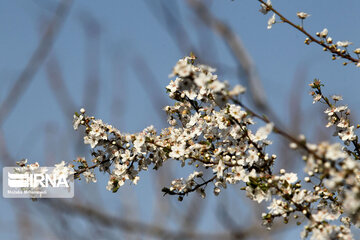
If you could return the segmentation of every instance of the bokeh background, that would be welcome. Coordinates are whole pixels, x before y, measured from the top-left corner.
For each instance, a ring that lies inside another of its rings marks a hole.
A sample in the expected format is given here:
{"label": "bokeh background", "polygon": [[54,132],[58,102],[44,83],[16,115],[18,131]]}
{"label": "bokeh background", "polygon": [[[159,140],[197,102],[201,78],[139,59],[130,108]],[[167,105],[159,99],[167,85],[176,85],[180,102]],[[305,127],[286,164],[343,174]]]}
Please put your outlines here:
{"label": "bokeh background", "polygon": [[[168,76],[178,59],[194,52],[200,62],[216,67],[220,79],[227,80],[231,85],[242,84],[249,89],[242,101],[260,113],[264,113],[292,134],[304,133],[310,141],[315,142],[328,139],[332,142],[330,130],[324,127],[326,119],[321,104],[312,104],[308,84],[315,78],[320,78],[325,84],[325,94],[341,94],[352,111],[353,120],[357,120],[358,90],[360,86],[359,69],[351,65],[343,66],[341,60],[332,61],[329,53],[314,44],[304,45],[304,35],[284,24],[275,24],[271,30],[267,30],[267,21],[270,15],[261,15],[259,1],[225,0],[221,1],[109,0],[105,1],[55,0],[14,0],[0,2],[0,158],[2,166],[12,166],[23,157],[48,167],[61,161],[71,162],[80,155],[90,159],[90,148],[82,143],[82,133],[73,131],[72,114],[83,106],[89,115],[95,116],[125,132],[137,132],[152,124],[158,129],[168,126],[162,108],[172,102],[166,95],[165,87],[169,81]],[[108,176],[97,172],[97,184],[87,184],[82,181],[75,182],[75,198],[67,200],[42,200],[35,202],[24,199],[0,199],[0,239],[214,239],[278,239],[299,238],[302,227],[297,227],[292,220],[288,225],[278,222],[270,233],[261,226],[261,213],[266,211],[266,205],[258,206],[246,198],[239,185],[230,187],[217,197],[213,196],[211,186],[207,190],[207,198],[203,200],[196,194],[188,196],[181,203],[173,196],[163,196],[161,189],[177,177],[185,177],[193,170],[189,168],[181,169],[179,163],[168,163],[162,170],[143,172],[137,187],[127,184],[116,193],[108,192],[105,188]],[[312,15],[304,22],[305,29],[313,34],[327,27],[334,40],[348,40],[354,43],[353,48],[360,47],[360,34],[355,23],[360,22],[360,2],[356,0],[343,1],[313,0],[296,1],[274,0],[273,6],[291,20],[297,23],[296,12],[303,11]],[[302,171],[303,165],[299,154],[288,149],[289,143],[272,134],[274,145],[270,150],[279,156],[276,169],[285,168],[289,171]]]}

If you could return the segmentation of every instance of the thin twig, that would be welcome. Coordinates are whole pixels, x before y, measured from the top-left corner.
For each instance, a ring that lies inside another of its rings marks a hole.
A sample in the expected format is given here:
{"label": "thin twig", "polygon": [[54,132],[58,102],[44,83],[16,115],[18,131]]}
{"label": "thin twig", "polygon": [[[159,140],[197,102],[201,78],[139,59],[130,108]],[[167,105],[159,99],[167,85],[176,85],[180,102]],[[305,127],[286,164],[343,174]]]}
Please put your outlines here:
{"label": "thin twig", "polygon": [[323,41],[318,39],[310,34],[306,31],[304,30],[303,26],[300,26],[295,24],[289,20],[276,10],[270,5],[269,5],[262,0],[258,0],[259,2],[263,4],[280,18],[283,22],[288,24],[294,28],[301,32],[308,37],[310,41],[314,42],[323,47],[329,51],[333,54],[344,59],[346,59],[354,63],[359,63],[359,59],[356,59],[352,57],[347,52],[338,51],[338,47],[330,47],[334,45],[328,45]]}

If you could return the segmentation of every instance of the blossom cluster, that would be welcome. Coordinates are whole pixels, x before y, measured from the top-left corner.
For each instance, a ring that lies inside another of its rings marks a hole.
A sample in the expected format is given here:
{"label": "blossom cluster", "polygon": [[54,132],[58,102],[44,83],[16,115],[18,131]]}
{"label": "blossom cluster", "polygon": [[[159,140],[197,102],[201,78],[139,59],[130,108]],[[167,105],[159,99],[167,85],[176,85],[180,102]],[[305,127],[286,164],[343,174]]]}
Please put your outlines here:
{"label": "blossom cluster", "polygon": [[[172,76],[177,76],[167,87],[168,95],[177,102],[172,106],[168,106],[164,108],[168,115],[168,121],[171,126],[162,130],[160,134],[151,126],[136,134],[122,134],[118,129],[86,115],[84,109],[74,115],[74,129],[78,129],[79,125],[86,126],[84,142],[97,150],[93,152],[94,157],[92,161],[94,165],[90,167],[84,159],[78,161],[80,165],[77,174],[91,173],[97,167],[110,173],[107,189],[115,192],[128,180],[135,184],[139,179],[139,172],[148,169],[151,164],[155,170],[169,159],[178,160],[183,167],[187,164],[197,166],[201,165],[212,170],[210,180],[204,180],[202,172],[194,172],[186,180],[177,179],[172,182],[170,188],[163,188],[164,192],[169,194],[184,195],[195,190],[204,196],[206,184],[213,182],[214,193],[218,194],[228,183],[234,184],[240,181],[248,183],[259,174],[270,172],[270,167],[277,156],[265,153],[266,146],[272,143],[266,138],[272,132],[273,124],[269,123],[253,131],[248,128],[255,123],[243,107],[229,103],[231,99],[245,92],[245,88],[239,85],[230,90],[227,83],[218,80],[217,75],[213,74],[215,70],[207,66],[194,64],[195,57],[187,57],[179,60],[173,70]],[[255,189],[248,188],[249,195],[260,202],[264,199],[265,193],[254,194]]]}
{"label": "blossom cluster", "polygon": [[[317,144],[307,143],[303,136],[291,144],[292,148],[300,148],[303,153],[303,158],[306,162],[306,175],[304,182],[313,183],[313,190],[304,187],[296,173],[287,172],[283,169],[277,174],[273,173],[273,166],[277,155],[266,153],[266,147],[272,143],[268,137],[275,127],[273,123],[269,122],[257,128],[251,111],[239,105],[238,97],[245,92],[245,88],[239,85],[230,90],[228,83],[219,80],[213,68],[203,65],[196,65],[194,56],[179,59],[170,76],[175,77],[166,88],[170,97],[175,100],[175,104],[164,108],[168,115],[169,127],[161,130],[160,134],[151,126],[136,134],[125,134],[111,126],[86,115],[84,109],[74,116],[74,129],[83,124],[86,128],[84,142],[97,150],[93,152],[95,165],[89,167],[83,158],[80,162],[82,167],[77,170],[77,174],[86,173],[94,178],[92,170],[97,167],[101,170],[110,173],[107,189],[115,192],[128,180],[135,184],[139,179],[139,172],[151,166],[156,170],[169,159],[179,161],[182,166],[191,165],[197,168],[201,165],[212,172],[195,171],[187,177],[173,180],[170,187],[164,187],[162,191],[166,194],[179,196],[179,200],[191,192],[198,192],[204,199],[206,195],[206,187],[210,184],[216,196],[230,184],[242,183],[248,197],[257,202],[270,201],[269,212],[263,214],[264,225],[270,227],[275,218],[282,217],[287,224],[290,217],[308,219],[308,224],[304,227],[303,238],[311,234],[312,239],[330,238],[351,239],[350,225],[359,226],[360,199],[359,194],[359,163],[355,160],[360,157],[355,151],[345,148],[339,143],[332,144],[324,142]],[[329,118],[328,126],[337,125],[337,134],[346,146],[352,141],[357,147],[357,138],[348,119],[349,111],[346,106],[330,105],[325,112]],[[330,104],[327,98],[322,95],[319,81],[315,80],[311,85],[313,89],[314,102],[322,100]],[[332,96],[335,103],[341,100],[341,96]],[[341,220],[342,225],[336,224],[336,220]]]}
{"label": "blossom cluster", "polygon": [[[180,200],[192,192],[198,193],[202,198],[206,198],[206,187],[211,186],[214,195],[218,195],[230,184],[240,184],[248,197],[258,203],[269,201],[268,212],[262,215],[264,225],[270,228],[276,218],[282,218],[286,224],[292,218],[297,219],[299,225],[307,220],[302,236],[306,237],[311,235],[311,239],[352,239],[350,225],[360,227],[360,180],[359,147],[356,136],[348,118],[349,112],[347,106],[335,106],[342,98],[338,96],[332,96],[334,104],[322,94],[320,80],[315,80],[311,85],[314,102],[323,102],[329,106],[325,111],[329,120],[328,127],[335,125],[337,134],[345,146],[338,143],[332,144],[325,142],[314,144],[308,143],[303,135],[296,139],[285,133],[268,120],[257,115],[241,103],[240,98],[246,89],[239,85],[231,89],[227,82],[220,81],[213,68],[196,63],[196,56],[191,56],[178,60],[170,76],[174,78],[166,88],[170,98],[175,100],[174,105],[164,107],[168,117],[169,127],[162,129],[159,133],[151,126],[136,134],[123,133],[114,127],[86,114],[85,108],[74,114],[73,126],[76,131],[80,128],[85,130],[84,143],[89,145],[93,150],[91,163],[80,157],[75,161],[74,172],[70,171],[64,162],[58,165],[59,171],[68,174],[74,174],[75,178],[85,177],[86,182],[96,182],[95,169],[109,173],[109,179],[106,188],[115,193],[127,181],[136,185],[139,180],[139,173],[150,168],[156,170],[168,161],[178,161],[182,167],[186,165],[192,166],[194,170],[189,176],[173,180],[169,186],[162,189],[164,194],[177,195]],[[274,166],[277,156],[267,152],[267,147],[273,142],[267,138],[273,132],[280,134],[292,142],[290,146],[294,149],[299,149],[306,163],[304,184],[297,174],[282,169],[275,173]],[[255,123],[255,118],[265,122],[259,126]],[[355,149],[349,148],[351,143]]]}
{"label": "blossom cluster", "polygon": [[334,136],[338,136],[343,142],[344,146],[339,143],[336,143],[332,145],[325,144],[319,145],[318,150],[321,156],[325,155],[326,161],[316,161],[312,158],[307,160],[307,167],[311,169],[316,169],[318,173],[324,178],[324,184],[328,189],[337,193],[337,197],[342,203],[343,211],[346,212],[356,226],[360,227],[360,147],[358,140],[358,136],[355,133],[354,127],[350,121],[350,111],[347,106],[343,105],[337,106],[337,103],[342,100],[342,96],[334,95],[331,97],[332,101],[323,95],[321,87],[324,85],[316,78],[313,83],[309,85],[315,90],[311,92],[315,101],[323,102],[328,108],[324,111],[328,116],[328,122],[326,126],[327,127],[335,126]]}

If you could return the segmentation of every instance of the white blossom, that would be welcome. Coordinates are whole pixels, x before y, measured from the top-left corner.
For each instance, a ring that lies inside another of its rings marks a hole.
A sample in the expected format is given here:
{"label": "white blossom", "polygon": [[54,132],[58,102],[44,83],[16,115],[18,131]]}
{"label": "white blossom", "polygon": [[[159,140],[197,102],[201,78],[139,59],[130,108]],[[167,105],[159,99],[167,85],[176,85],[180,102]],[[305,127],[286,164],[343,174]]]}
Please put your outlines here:
{"label": "white blossom", "polygon": [[274,124],[272,123],[268,123],[267,125],[259,128],[256,133],[254,137],[254,140],[252,141],[256,142],[265,140],[272,131],[274,126]]}
{"label": "white blossom", "polygon": [[271,203],[267,208],[269,209],[271,214],[278,215],[278,214],[281,215],[286,212],[285,211],[285,210],[283,206],[284,202],[278,199],[273,199]]}
{"label": "white blossom", "polygon": [[237,85],[230,91],[229,92],[229,96],[236,96],[242,94],[246,91],[246,88],[241,85]]}
{"label": "white blossom", "polygon": [[261,4],[261,7],[259,11],[263,14],[265,15],[266,14],[270,11],[269,7],[273,7],[272,6],[271,0],[267,0],[266,5],[265,4]]}
{"label": "white blossom", "polygon": [[347,47],[352,44],[354,43],[347,41],[338,41],[336,44],[337,46],[342,47]]}
{"label": "white blossom", "polygon": [[286,173],[282,176],[288,183],[292,184],[295,183],[298,179],[297,174],[295,173]]}
{"label": "white blossom", "polygon": [[328,34],[328,30],[329,29],[325,28],[320,32],[319,36],[322,38],[326,38]]}
{"label": "white blossom", "polygon": [[172,158],[178,158],[182,157],[185,153],[185,145],[183,144],[177,144],[171,147],[171,151],[169,155]]}
{"label": "white blossom", "polygon": [[[332,237],[337,240],[340,235],[347,237],[352,236],[348,227],[340,227],[327,222],[337,220],[341,212],[348,217],[348,224],[360,225],[360,165],[358,161],[357,137],[350,123],[348,106],[334,106],[338,101],[342,100],[342,96],[334,95],[329,101],[319,89],[320,81],[311,84],[313,101],[327,104],[328,108],[324,111],[328,118],[327,126],[336,126],[335,136],[339,136],[343,142],[333,144],[328,142],[310,143],[304,135],[290,138],[290,147],[302,153],[306,172],[305,182],[298,180],[298,173],[287,173],[283,168],[278,175],[274,174],[276,155],[270,152],[267,146],[271,144],[269,136],[274,129],[282,129],[272,123],[260,127],[254,120],[256,115],[246,107],[237,105],[234,97],[244,92],[245,88],[239,85],[231,90],[228,83],[219,80],[214,68],[195,64],[195,56],[181,58],[173,69],[172,76],[176,78],[166,87],[169,97],[176,101],[173,105],[164,107],[171,127],[161,129],[160,134],[151,126],[136,134],[125,134],[113,127],[85,114],[85,110],[74,116],[74,130],[80,125],[86,125],[84,142],[90,144],[94,157],[92,167],[83,159],[77,161],[80,165],[77,171],[89,182],[96,182],[95,168],[110,174],[106,189],[115,192],[127,181],[136,185],[140,178],[138,174],[142,171],[160,168],[165,161],[179,161],[181,166],[202,167],[204,172],[194,171],[186,177],[174,179],[163,191],[167,195],[179,195],[179,200],[192,192],[198,192],[204,199],[206,187],[211,185],[215,195],[219,195],[230,184],[243,184],[247,196],[258,203],[273,199],[268,207],[269,213],[263,216],[265,225],[269,227],[275,218],[282,217],[286,219],[293,214],[303,214],[308,224],[303,236],[311,234],[311,238],[318,239]],[[75,172],[63,162],[56,166],[57,171],[69,175]],[[39,168],[39,163],[25,166],[26,160],[18,164],[22,170]],[[269,19],[268,29],[276,22],[275,14]],[[328,32],[325,28],[318,36],[326,39]],[[310,15],[298,12],[298,18],[304,19]],[[269,10],[262,5],[263,12]],[[267,122],[266,118],[256,117]],[[313,186],[310,189],[302,184]],[[350,140],[352,145],[355,149],[350,148]],[[328,102],[334,100],[334,104]]]}
{"label": "white blossom", "polygon": [[216,171],[217,177],[218,178],[222,178],[224,176],[224,172],[225,166],[223,162],[223,160],[219,160],[218,164],[215,166],[214,171],[215,173]]}
{"label": "white blossom", "polygon": [[97,181],[95,176],[94,173],[88,170],[84,172],[83,175],[85,178],[87,183],[92,182],[96,183]]}
{"label": "white blossom", "polygon": [[273,14],[272,17],[269,18],[268,23],[267,29],[271,29],[273,24],[275,24],[276,21],[275,16],[277,15]]}
{"label": "white blossom", "polygon": [[356,139],[356,136],[353,131],[354,127],[355,126],[350,126],[352,127],[348,127],[344,130],[339,132],[338,134],[340,138],[344,141],[351,141]]}
{"label": "white blossom", "polygon": [[73,126],[74,130],[77,130],[79,125],[80,125],[80,123],[84,120],[84,116],[82,115],[74,115],[73,118]]}
{"label": "white blossom", "polygon": [[303,19],[305,19],[310,16],[310,15],[304,12],[297,12],[297,14],[298,18]]}

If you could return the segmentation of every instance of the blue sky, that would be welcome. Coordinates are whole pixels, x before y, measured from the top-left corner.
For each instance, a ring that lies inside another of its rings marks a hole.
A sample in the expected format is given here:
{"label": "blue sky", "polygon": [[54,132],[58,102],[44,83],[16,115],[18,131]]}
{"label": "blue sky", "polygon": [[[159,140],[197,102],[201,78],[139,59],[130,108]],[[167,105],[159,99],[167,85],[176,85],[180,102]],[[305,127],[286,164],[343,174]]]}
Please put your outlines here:
{"label": "blue sky", "polygon": [[[28,158],[30,162],[53,163],[63,160],[70,161],[80,155],[88,154],[90,150],[75,143],[80,133],[72,131],[72,116],[64,116],[47,80],[46,67],[50,58],[54,56],[58,59],[66,86],[77,107],[93,108],[92,115],[118,127],[122,132],[137,132],[152,124],[158,129],[165,126],[157,108],[149,100],[150,92],[170,103],[166,97],[165,86],[169,83],[168,75],[176,61],[190,53],[178,47],[178,43],[174,41],[174,33],[167,31],[160,1],[130,0],[119,1],[113,0],[75,1],[48,58],[36,74],[24,94],[3,125],[1,130],[4,134],[9,151],[14,159]],[[314,78],[319,78],[325,82],[325,93],[342,95],[346,104],[352,109],[353,119],[358,119],[357,112],[359,81],[359,69],[351,65],[344,67],[341,60],[332,61],[330,54],[314,44],[308,46],[303,43],[305,36],[284,24],[275,24],[271,30],[266,29],[269,15],[265,16],[258,12],[259,6],[258,1],[227,1],[205,1],[214,15],[228,24],[239,36],[255,64],[266,93],[269,104],[285,124],[289,121],[289,99],[295,91],[302,96],[301,104],[302,114],[310,126],[305,126],[305,133],[313,136],[312,130],[324,126],[318,106],[313,105],[307,84]],[[40,36],[48,22],[53,16],[58,1],[34,0],[0,1],[0,102],[4,99],[39,43]],[[360,20],[360,2],[355,0],[342,1],[312,0],[297,1],[273,0],[273,6],[291,20],[297,22],[296,12],[303,11],[312,15],[304,23],[306,30],[313,34],[326,27],[335,41],[348,40],[354,43],[353,48],[360,47],[360,34],[356,25]],[[233,72],[236,68],[236,64],[230,52],[220,37],[210,32],[194,14],[185,1],[175,1],[177,8],[173,8],[174,15],[186,31],[188,39],[199,51],[195,53],[212,63],[220,63],[231,71],[219,72],[219,77],[235,85],[239,81]],[[94,18],[100,27],[99,57],[95,63],[99,70],[100,85],[98,86],[99,96],[96,107],[83,105],[84,83],[88,77],[86,38],[82,20],[84,16]],[[147,209],[154,203],[147,199],[153,189],[149,188],[149,182],[154,181],[154,176],[142,176],[145,183],[136,188],[140,209],[140,217],[150,219],[152,213]],[[95,186],[85,186],[81,183],[82,194],[93,196],[83,190],[97,188],[109,205],[117,207],[117,200],[123,193],[111,194],[105,191],[106,176]],[[141,58],[150,70],[156,82],[149,85],[159,87],[152,89],[143,85],[138,73],[144,70],[138,65],[134,64],[137,57]],[[211,197],[208,210],[210,218],[202,222],[200,229],[205,230],[210,226],[217,226],[215,213],[211,213],[213,199]],[[298,89],[293,90],[294,79],[304,74]],[[0,208],[5,209],[9,204],[9,200],[1,199]],[[212,43],[212,48],[207,47]]]}

